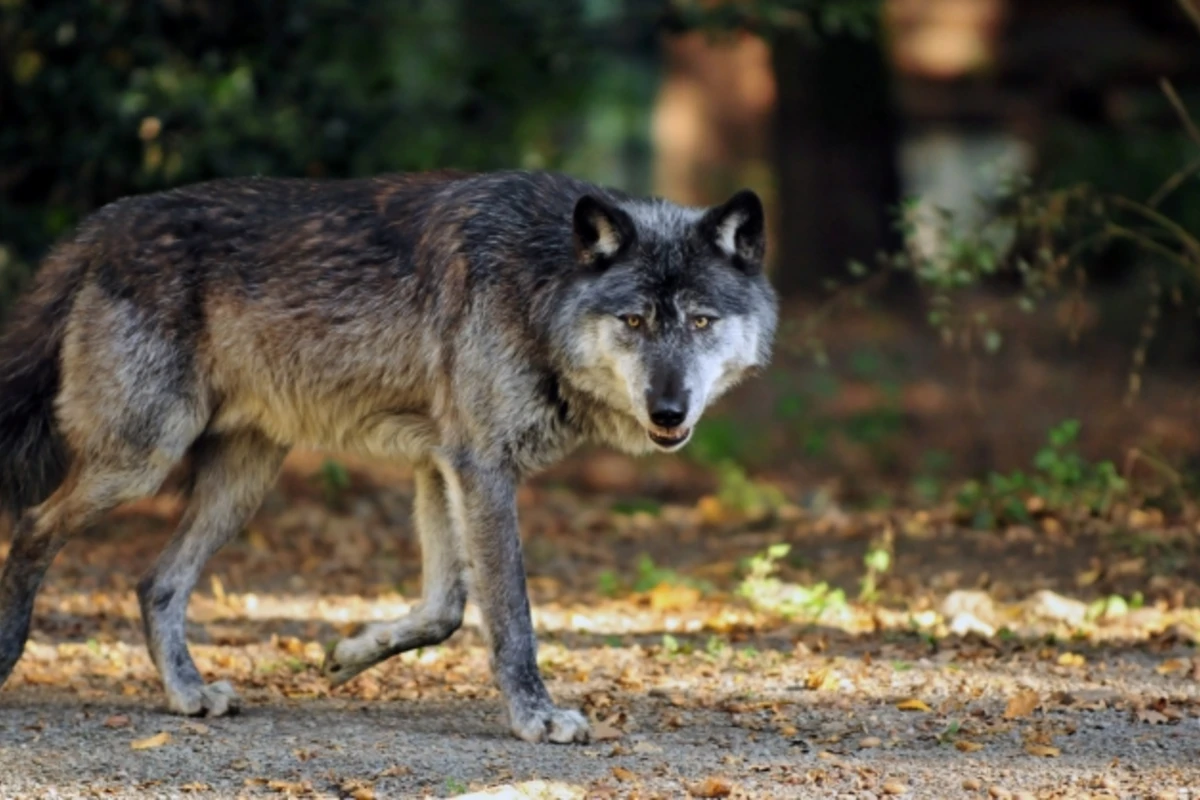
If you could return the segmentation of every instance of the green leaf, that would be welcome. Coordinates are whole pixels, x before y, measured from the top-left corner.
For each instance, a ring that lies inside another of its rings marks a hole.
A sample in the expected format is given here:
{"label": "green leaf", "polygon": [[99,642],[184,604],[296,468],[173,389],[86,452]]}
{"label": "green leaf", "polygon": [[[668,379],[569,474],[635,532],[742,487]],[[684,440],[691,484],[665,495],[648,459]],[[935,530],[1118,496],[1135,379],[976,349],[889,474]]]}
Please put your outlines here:
{"label": "green leaf", "polygon": [[864,563],[867,568],[880,573],[886,572],[890,569],[891,555],[888,550],[881,548],[877,548],[869,551],[864,558]]}

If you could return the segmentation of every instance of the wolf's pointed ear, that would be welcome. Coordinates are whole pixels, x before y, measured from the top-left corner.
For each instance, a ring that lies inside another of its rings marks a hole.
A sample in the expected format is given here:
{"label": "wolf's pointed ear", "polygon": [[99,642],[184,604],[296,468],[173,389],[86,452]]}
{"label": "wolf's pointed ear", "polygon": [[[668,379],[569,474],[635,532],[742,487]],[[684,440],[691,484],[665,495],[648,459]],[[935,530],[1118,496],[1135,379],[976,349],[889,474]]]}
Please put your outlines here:
{"label": "wolf's pointed ear", "polygon": [[593,195],[583,195],[576,203],[573,214],[573,228],[576,251],[581,262],[597,268],[607,267],[633,243],[636,234],[633,221],[625,211]]}
{"label": "wolf's pointed ear", "polygon": [[743,189],[722,205],[708,210],[701,219],[699,225],[701,234],[724,255],[732,260],[739,269],[751,274],[761,271],[765,252],[765,226],[763,205],[757,194],[750,189]]}

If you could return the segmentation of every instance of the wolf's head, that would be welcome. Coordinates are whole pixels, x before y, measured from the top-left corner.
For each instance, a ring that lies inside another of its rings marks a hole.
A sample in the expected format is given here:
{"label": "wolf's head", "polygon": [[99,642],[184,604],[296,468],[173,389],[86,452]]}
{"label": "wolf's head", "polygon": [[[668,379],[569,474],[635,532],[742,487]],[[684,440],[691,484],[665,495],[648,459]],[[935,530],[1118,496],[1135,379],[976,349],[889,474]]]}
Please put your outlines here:
{"label": "wolf's head", "polygon": [[744,189],[724,204],[707,210],[683,207],[660,200],[639,200],[589,194],[577,200],[572,219],[578,275],[557,312],[556,343],[565,357],[564,379],[573,387],[637,422],[645,433],[640,443],[624,442],[631,450],[649,445],[668,452],[684,446],[706,406],[750,372],[767,364],[777,320],[777,299],[762,270],[765,245],[763,206],[755,193]]}

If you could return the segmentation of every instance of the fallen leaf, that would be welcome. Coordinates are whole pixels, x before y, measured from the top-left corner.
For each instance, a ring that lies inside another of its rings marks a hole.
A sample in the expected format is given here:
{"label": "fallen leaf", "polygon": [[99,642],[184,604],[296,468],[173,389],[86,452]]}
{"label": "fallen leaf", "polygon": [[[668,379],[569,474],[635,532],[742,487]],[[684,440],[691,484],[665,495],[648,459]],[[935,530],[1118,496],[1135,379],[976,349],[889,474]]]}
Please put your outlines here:
{"label": "fallen leaf", "polygon": [[719,798],[731,796],[733,789],[732,784],[726,778],[713,776],[707,778],[702,782],[689,787],[689,792],[696,797],[705,798]]}
{"label": "fallen leaf", "polygon": [[144,750],[157,748],[166,744],[172,739],[168,732],[164,731],[146,738],[132,741],[130,746],[134,750]]}
{"label": "fallen leaf", "polygon": [[1086,658],[1081,654],[1069,652],[1065,652],[1059,656],[1057,662],[1060,666],[1073,667],[1083,667],[1086,663]]}
{"label": "fallen leaf", "polygon": [[290,795],[303,795],[312,794],[313,790],[311,784],[307,781],[294,782],[281,780],[269,780],[266,785],[270,789],[278,793]]}
{"label": "fallen leaf", "polygon": [[651,608],[656,611],[680,611],[692,608],[699,602],[701,596],[698,590],[690,586],[683,586],[671,583],[661,583],[649,592],[649,597]]}
{"label": "fallen leaf", "polygon": [[836,672],[827,667],[814,670],[807,675],[805,681],[805,687],[810,690],[816,691],[823,690],[827,691],[836,689],[840,683]]}
{"label": "fallen leaf", "polygon": [[186,732],[197,735],[208,735],[211,731],[210,727],[202,723],[189,721],[182,724],[181,729]]}
{"label": "fallen leaf", "polygon": [[636,779],[635,774],[629,770],[622,767],[612,767],[612,773],[614,777],[621,781],[626,782],[632,781]]}
{"label": "fallen leaf", "polygon": [[911,698],[903,701],[897,704],[896,708],[902,711],[912,711],[927,712],[931,711],[930,706],[920,699]]}
{"label": "fallen leaf", "polygon": [[194,782],[186,784],[179,787],[182,792],[201,792],[212,791],[212,787],[208,784],[200,782]]}
{"label": "fallen leaf", "polygon": [[962,752],[975,752],[983,749],[983,745],[972,741],[960,739],[955,742],[955,748]]}
{"label": "fallen leaf", "polygon": [[709,524],[719,524],[725,521],[728,516],[721,502],[715,496],[707,495],[700,499],[696,506],[702,521]]}
{"label": "fallen leaf", "polygon": [[633,745],[632,752],[639,754],[654,754],[663,752],[663,748],[648,741],[641,741]]}
{"label": "fallen leaf", "polygon": [[867,749],[876,748],[882,746],[882,740],[878,737],[864,737],[859,743],[859,747],[862,749]]}
{"label": "fallen leaf", "polygon": [[883,794],[892,796],[904,794],[908,791],[908,787],[904,784],[898,781],[888,781],[883,784],[881,788]]}
{"label": "fallen leaf", "polygon": [[114,729],[128,727],[131,723],[130,718],[126,715],[118,714],[114,714],[105,719],[103,723],[105,727]]}
{"label": "fallen leaf", "polygon": [[1154,670],[1160,675],[1169,675],[1190,668],[1192,664],[1188,661],[1183,659],[1175,658],[1166,661],[1158,665]]}
{"label": "fallen leaf", "polygon": [[624,731],[617,728],[606,719],[595,722],[592,728],[591,739],[598,741],[616,740],[621,738],[625,735]]}
{"label": "fallen leaf", "polygon": [[227,601],[227,597],[223,583],[218,575],[214,574],[211,577],[211,584],[212,592],[217,603],[225,605]]}
{"label": "fallen leaf", "polygon": [[1031,743],[1025,745],[1025,752],[1034,756],[1056,758],[1062,753],[1059,748],[1047,745]]}
{"label": "fallen leaf", "polygon": [[61,680],[61,676],[57,674],[45,672],[36,672],[28,671],[23,676],[24,682],[31,685],[53,685]]}
{"label": "fallen leaf", "polygon": [[349,779],[342,781],[340,786],[340,790],[343,794],[355,800],[375,800],[375,794],[373,786],[371,782],[357,779]]}
{"label": "fallen leaf", "polygon": [[1003,715],[1005,719],[1014,719],[1027,716],[1035,710],[1040,701],[1038,693],[1032,690],[1023,690],[1009,700]]}

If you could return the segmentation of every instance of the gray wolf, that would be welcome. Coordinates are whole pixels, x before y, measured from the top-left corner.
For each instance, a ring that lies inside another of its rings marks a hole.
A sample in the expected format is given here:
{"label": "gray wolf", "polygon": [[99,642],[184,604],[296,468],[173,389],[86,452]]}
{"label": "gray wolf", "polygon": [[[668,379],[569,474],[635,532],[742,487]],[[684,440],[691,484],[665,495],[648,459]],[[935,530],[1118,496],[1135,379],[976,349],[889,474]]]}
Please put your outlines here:
{"label": "gray wolf", "polygon": [[406,618],[370,626],[331,647],[323,670],[337,684],[400,652],[445,641],[460,625],[469,591],[481,609],[492,668],[516,735],[529,741],[582,742],[589,734],[583,715],[555,707],[538,672],[515,507],[517,481],[589,441],[635,453],[679,450],[709,403],[768,360],[777,317],[777,299],[763,272],[764,214],[758,197],[745,189],[720,206],[700,209],[633,197],[560,175],[516,171],[489,174],[429,173],[339,181],[233,179],[122,199],[94,213],[48,256],[0,337],[0,501],[17,522],[0,581],[0,682],[7,678],[24,648],[38,586],[59,548],[117,504],[155,493],[176,464],[189,463],[190,499],[178,529],[137,589],[149,650],[174,713],[218,716],[237,710],[237,697],[227,681],[205,684],[184,641],[188,598],[207,560],[242,528],[270,487],[290,447],[305,446],[412,462],[416,478],[415,522],[422,548],[423,599]]}

